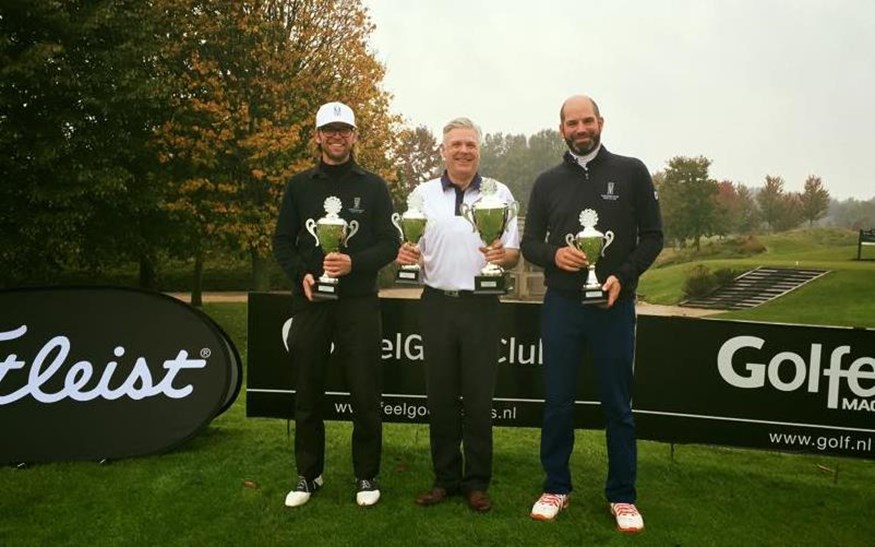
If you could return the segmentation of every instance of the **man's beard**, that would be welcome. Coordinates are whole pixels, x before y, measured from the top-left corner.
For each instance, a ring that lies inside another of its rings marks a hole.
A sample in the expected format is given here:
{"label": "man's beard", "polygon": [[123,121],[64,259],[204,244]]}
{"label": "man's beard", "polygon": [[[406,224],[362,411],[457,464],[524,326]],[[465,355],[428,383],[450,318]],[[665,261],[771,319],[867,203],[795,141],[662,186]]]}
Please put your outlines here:
{"label": "man's beard", "polygon": [[345,147],[343,151],[339,154],[334,153],[334,151],[327,144],[321,145],[322,153],[333,161],[337,163],[344,163],[351,158],[351,147]]}
{"label": "man's beard", "polygon": [[566,146],[575,154],[579,156],[584,156],[595,150],[600,145],[600,134],[591,135],[590,146],[583,148],[575,143],[573,138],[565,138]]}

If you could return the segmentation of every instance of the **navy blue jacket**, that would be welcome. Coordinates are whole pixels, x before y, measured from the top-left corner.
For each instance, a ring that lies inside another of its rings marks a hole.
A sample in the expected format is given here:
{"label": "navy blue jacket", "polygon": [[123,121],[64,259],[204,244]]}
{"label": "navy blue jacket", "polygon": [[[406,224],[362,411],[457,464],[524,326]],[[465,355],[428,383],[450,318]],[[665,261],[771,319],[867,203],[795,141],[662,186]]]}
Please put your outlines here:
{"label": "navy blue jacket", "polygon": [[651,177],[645,165],[639,159],[612,154],[603,145],[594,159],[589,162],[586,168],[580,166],[572,155],[566,152],[562,163],[542,173],[536,180],[532,190],[526,216],[521,251],[526,260],[544,269],[545,283],[549,288],[570,294],[578,294],[585,280],[586,271],[568,272],[555,267],[554,256],[557,250],[566,244],[566,234],[576,234],[583,229],[579,221],[581,211],[588,208],[596,210],[598,217],[596,229],[602,232],[613,231],[616,237],[596,266],[597,277],[603,283],[609,275],[615,275],[621,282],[620,299],[634,298],[639,277],[653,262],[663,248],[662,220],[657,197]]}

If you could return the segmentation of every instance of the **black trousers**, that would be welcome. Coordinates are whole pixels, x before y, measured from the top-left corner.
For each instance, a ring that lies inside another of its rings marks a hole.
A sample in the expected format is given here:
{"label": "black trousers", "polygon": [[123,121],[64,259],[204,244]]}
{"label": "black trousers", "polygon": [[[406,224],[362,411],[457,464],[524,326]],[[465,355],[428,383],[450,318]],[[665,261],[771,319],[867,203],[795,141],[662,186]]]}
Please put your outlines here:
{"label": "black trousers", "polygon": [[[330,365],[340,367],[351,396],[353,430],[352,441],[352,457],[355,476],[361,479],[370,479],[379,475],[382,443],[381,384],[382,373],[380,357],[382,326],[378,297],[374,295],[326,302],[310,303],[294,315],[289,335],[289,345],[295,376],[295,454],[298,474],[311,481],[323,473],[325,461],[325,432],[323,411],[326,377]],[[331,354],[332,342],[335,350]]]}
{"label": "black trousers", "polygon": [[467,492],[487,489],[491,479],[493,446],[492,429],[492,402],[495,388],[498,356],[499,332],[499,302],[496,296],[471,296],[451,297],[426,288],[421,299],[421,325],[425,362],[427,399],[430,416],[430,440],[432,461],[435,474],[434,486],[442,487],[451,492]]}

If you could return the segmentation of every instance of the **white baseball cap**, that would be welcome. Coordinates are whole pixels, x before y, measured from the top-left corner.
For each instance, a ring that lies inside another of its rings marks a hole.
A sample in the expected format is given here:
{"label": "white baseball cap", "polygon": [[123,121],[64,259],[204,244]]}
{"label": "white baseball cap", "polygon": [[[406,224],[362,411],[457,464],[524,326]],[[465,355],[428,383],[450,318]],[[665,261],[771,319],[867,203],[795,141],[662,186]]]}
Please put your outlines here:
{"label": "white baseball cap", "polygon": [[320,128],[331,123],[342,123],[356,128],[354,113],[350,107],[340,102],[329,102],[321,106],[318,110],[316,116],[316,129]]}

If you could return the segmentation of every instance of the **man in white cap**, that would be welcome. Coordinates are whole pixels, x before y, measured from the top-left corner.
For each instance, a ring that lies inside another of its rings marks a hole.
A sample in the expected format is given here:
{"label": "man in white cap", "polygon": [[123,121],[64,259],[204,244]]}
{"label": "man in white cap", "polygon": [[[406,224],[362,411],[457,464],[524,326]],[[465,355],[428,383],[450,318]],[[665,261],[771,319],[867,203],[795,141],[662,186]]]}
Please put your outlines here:
{"label": "man in white cap", "polygon": [[[393,207],[387,185],[383,179],[359,166],[353,158],[353,148],[357,138],[355,117],[351,108],[339,101],[321,105],[316,115],[315,141],[319,148],[320,160],[317,166],[293,176],[286,185],[273,241],[274,256],[292,282],[292,323],[288,339],[295,379],[295,454],[298,484],[286,495],[285,506],[302,506],[322,486],[325,457],[325,430],[323,415],[326,376],[329,366],[340,367],[350,393],[353,426],[352,449],[357,505],[372,506],[381,498],[377,478],[380,467],[382,440],[381,404],[381,353],[382,328],[377,287],[377,272],[395,257],[399,243],[391,218]],[[350,226],[357,225],[355,233],[346,239],[342,249],[326,254],[306,230],[307,220],[317,221],[326,216],[337,215]],[[324,274],[338,280],[335,299],[316,299],[316,278]]]}

